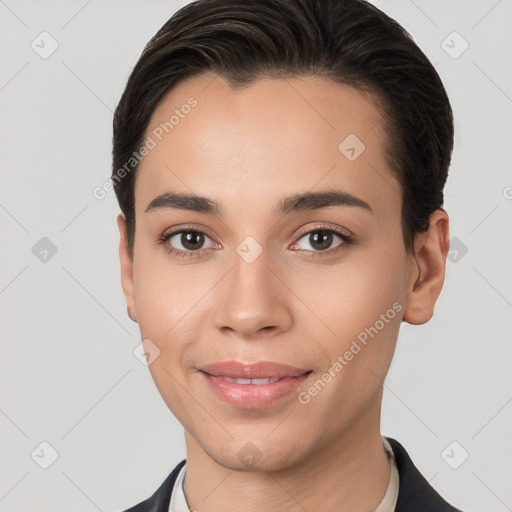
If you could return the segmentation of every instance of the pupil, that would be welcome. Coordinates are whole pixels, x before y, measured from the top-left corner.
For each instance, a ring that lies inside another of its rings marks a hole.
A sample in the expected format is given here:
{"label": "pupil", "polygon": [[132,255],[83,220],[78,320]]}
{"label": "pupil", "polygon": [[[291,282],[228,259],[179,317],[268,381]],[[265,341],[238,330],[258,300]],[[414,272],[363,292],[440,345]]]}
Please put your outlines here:
{"label": "pupil", "polygon": [[318,249],[326,249],[331,245],[332,241],[332,233],[325,231],[318,231],[310,235],[310,242],[312,246]]}
{"label": "pupil", "polygon": [[190,250],[192,250],[200,248],[203,242],[204,234],[197,232],[184,232],[181,237],[181,242],[184,247]]}

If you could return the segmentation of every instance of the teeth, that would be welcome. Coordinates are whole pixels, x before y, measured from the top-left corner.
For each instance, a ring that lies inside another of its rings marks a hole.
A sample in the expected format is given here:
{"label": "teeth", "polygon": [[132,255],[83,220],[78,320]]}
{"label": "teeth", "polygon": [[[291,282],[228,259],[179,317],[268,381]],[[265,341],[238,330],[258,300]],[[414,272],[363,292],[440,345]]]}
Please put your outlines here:
{"label": "teeth", "polygon": [[272,383],[281,379],[276,377],[257,379],[232,378],[225,376],[217,376],[220,378],[229,382],[248,385],[246,384],[262,385]]}

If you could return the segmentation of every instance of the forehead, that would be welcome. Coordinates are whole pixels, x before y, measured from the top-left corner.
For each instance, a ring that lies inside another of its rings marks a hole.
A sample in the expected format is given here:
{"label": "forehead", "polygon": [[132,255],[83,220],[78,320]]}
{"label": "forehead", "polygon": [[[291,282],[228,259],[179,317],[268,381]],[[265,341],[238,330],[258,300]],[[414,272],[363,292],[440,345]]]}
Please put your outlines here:
{"label": "forehead", "polygon": [[380,113],[373,97],[349,86],[337,84],[320,77],[306,77],[283,79],[261,79],[246,87],[233,89],[222,77],[211,74],[203,74],[181,82],[165,95],[153,113],[145,135],[152,140],[152,147],[139,166],[135,190],[137,211],[141,211],[157,195],[170,190],[185,191],[203,195],[214,195],[219,202],[231,202],[238,210],[259,204],[271,207],[270,201],[291,192],[301,192],[315,188],[333,188],[345,190],[387,210],[397,202],[399,186],[387,166],[385,155],[386,134]]}

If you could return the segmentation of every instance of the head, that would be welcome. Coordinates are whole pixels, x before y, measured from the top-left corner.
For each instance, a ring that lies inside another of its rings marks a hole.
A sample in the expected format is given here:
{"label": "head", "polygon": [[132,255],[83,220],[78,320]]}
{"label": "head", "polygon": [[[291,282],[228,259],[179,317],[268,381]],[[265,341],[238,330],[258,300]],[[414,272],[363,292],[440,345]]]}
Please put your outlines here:
{"label": "head", "polygon": [[[123,288],[130,317],[139,324],[142,336],[159,355],[149,367],[161,395],[194,441],[217,462],[235,469],[244,468],[237,451],[248,442],[265,452],[258,463],[261,470],[289,466],[317,450],[359,420],[370,429],[377,428],[382,382],[390,366],[401,321],[417,324],[428,322],[442,288],[448,243],[448,217],[441,205],[453,146],[453,118],[446,92],[434,68],[401,25],[363,0],[264,0],[248,3],[244,0],[200,0],[182,7],[150,40],[131,74],[114,116],[112,180],[122,213],[118,218]],[[247,362],[272,361],[307,369],[309,376],[303,388],[264,408],[236,408],[220,400],[206,387],[201,367],[225,359]],[[293,419],[273,429],[288,410],[294,409]]]}

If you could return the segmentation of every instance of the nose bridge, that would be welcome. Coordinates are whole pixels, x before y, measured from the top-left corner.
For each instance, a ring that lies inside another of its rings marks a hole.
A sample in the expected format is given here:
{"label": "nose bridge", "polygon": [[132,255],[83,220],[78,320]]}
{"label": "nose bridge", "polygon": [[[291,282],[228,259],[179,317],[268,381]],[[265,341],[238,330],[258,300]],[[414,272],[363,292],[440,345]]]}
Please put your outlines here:
{"label": "nose bridge", "polygon": [[219,329],[224,330],[235,331],[241,336],[247,337],[259,335],[263,332],[274,331],[280,331],[288,328],[291,322],[291,315],[284,287],[275,276],[273,271],[269,268],[272,264],[270,254],[255,244],[253,240],[245,240],[237,247],[232,260],[233,266],[221,290],[222,296],[216,314],[216,324]]}

